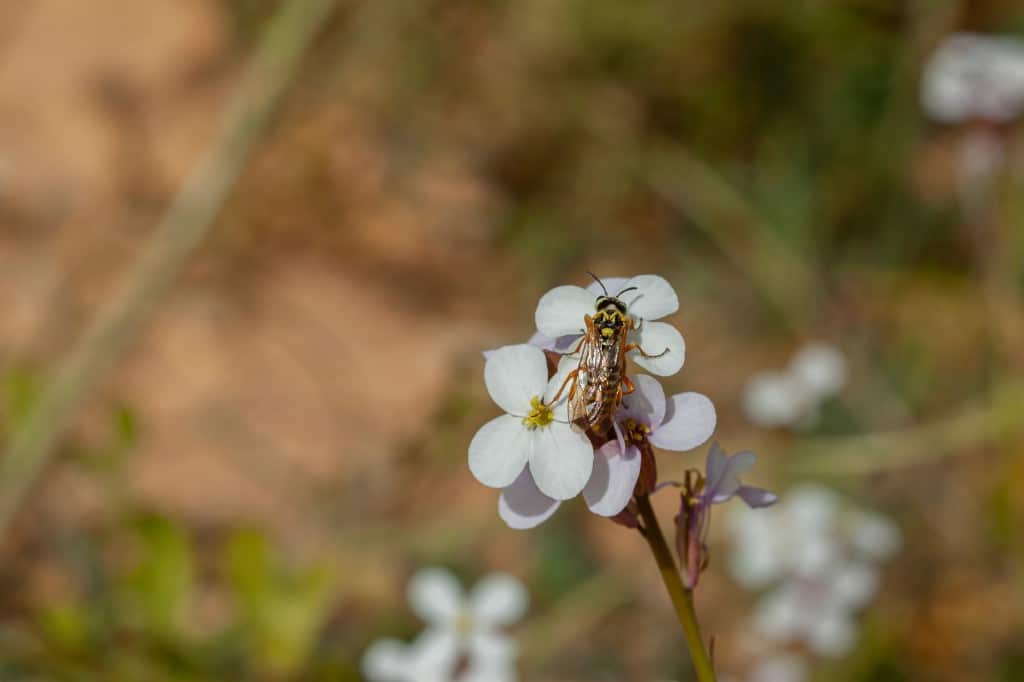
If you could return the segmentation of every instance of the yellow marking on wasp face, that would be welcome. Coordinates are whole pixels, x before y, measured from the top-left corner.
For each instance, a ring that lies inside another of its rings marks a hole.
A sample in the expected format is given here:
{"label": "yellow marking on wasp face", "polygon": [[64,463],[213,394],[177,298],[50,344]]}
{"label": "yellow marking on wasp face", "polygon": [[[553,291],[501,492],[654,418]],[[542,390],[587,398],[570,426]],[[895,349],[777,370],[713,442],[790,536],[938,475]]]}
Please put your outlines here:
{"label": "yellow marking on wasp face", "polygon": [[552,408],[544,404],[538,396],[535,396],[530,400],[531,410],[527,416],[523,417],[522,422],[528,429],[533,430],[537,428],[546,426],[552,422],[554,418]]}
{"label": "yellow marking on wasp face", "polygon": [[601,329],[601,335],[605,337],[610,337],[614,334],[614,330],[610,327],[606,327]]}
{"label": "yellow marking on wasp face", "polygon": [[596,312],[594,317],[595,321],[603,321],[611,323],[618,321],[623,321],[623,316],[618,310],[612,309],[607,309]]}

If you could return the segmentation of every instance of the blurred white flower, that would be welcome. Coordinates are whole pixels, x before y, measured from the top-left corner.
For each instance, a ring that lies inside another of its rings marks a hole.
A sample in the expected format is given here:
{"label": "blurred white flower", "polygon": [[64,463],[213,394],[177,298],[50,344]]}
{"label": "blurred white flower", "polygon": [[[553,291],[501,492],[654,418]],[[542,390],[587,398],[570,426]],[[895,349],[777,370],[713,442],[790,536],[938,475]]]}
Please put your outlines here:
{"label": "blurred white flower", "polygon": [[795,578],[761,598],[756,608],[754,625],[757,632],[768,639],[781,642],[803,641],[816,654],[826,657],[840,657],[848,653],[856,642],[857,630],[855,612],[869,601],[877,589],[878,580],[876,568],[866,563],[855,562],[843,565],[834,565],[813,580]]}
{"label": "blurred white flower", "polygon": [[393,639],[384,639],[373,643],[363,655],[361,666],[364,677],[370,682],[449,682],[456,662],[442,655],[442,651],[425,640],[409,644]]}
{"label": "blurred white flower", "polygon": [[974,119],[998,123],[1006,122],[1019,115],[1024,107],[1024,45],[1018,40],[959,32],[947,38],[932,55],[924,71],[921,94],[922,106],[929,116],[941,122],[958,123]]}
{"label": "blurred white flower", "polygon": [[743,408],[749,419],[756,424],[768,427],[795,425],[814,410],[814,403],[809,399],[810,395],[790,372],[765,371],[754,375],[748,382],[744,390],[743,401]]}
{"label": "blurred white flower", "polygon": [[790,363],[790,372],[807,392],[820,398],[837,395],[846,383],[846,359],[838,348],[824,343],[813,343],[805,346],[797,352]]}
{"label": "blurred white flower", "polygon": [[566,397],[550,404],[566,376],[561,371],[549,380],[546,358],[541,350],[531,345],[521,344],[496,349],[485,361],[485,381],[490,397],[507,413],[492,420],[479,429],[469,445],[469,469],[480,482],[490,487],[505,488],[521,478],[528,464],[530,479],[544,495],[558,500],[571,498],[580,493],[590,477],[594,461],[593,448],[587,436],[569,424]]}
{"label": "blurred white flower", "polygon": [[751,588],[774,587],[758,601],[754,622],[756,631],[769,640],[780,642],[802,642],[820,656],[840,656],[852,649],[857,637],[856,612],[870,601],[878,588],[878,575],[875,563],[891,557],[901,546],[900,532],[892,522],[879,514],[855,508],[829,488],[817,485],[802,485],[786,492],[775,507],[754,514],[743,508],[734,509],[730,519],[735,542],[729,565],[732,574],[738,581]]}
{"label": "blurred white flower", "polygon": [[803,485],[788,490],[772,509],[755,513],[743,508],[735,508],[729,518],[735,547],[730,558],[729,568],[735,578],[749,588],[762,588],[789,575],[812,577],[821,573],[838,558],[841,548],[834,531],[838,515],[840,500],[839,496],[826,486]]}
{"label": "blurred white flower", "polygon": [[847,371],[845,358],[839,348],[821,343],[813,343],[805,346],[794,355],[788,368],[782,371],[767,371],[756,374],[749,380],[744,390],[743,407],[749,419],[758,425],[770,427],[781,426],[794,427],[810,425],[815,421],[822,402],[838,394],[846,383]]}
{"label": "blurred white flower", "polygon": [[[638,275],[631,278],[606,278],[601,281],[611,296],[621,291],[629,314],[634,320],[634,328],[627,341],[638,344],[644,351],[658,357],[643,357],[637,349],[630,352],[627,357],[638,366],[658,376],[669,376],[679,372],[685,360],[685,342],[679,331],[670,324],[655,321],[677,312],[679,305],[677,294],[665,278],[655,275]],[[587,288],[571,285],[559,286],[549,291],[540,298],[535,314],[535,320],[540,336],[534,339],[540,343],[550,343],[553,350],[575,348],[575,342],[583,333],[584,315],[594,315],[596,296],[604,293],[596,282]]]}
{"label": "blurred white flower", "polygon": [[516,678],[514,666],[516,646],[512,639],[501,633],[500,629],[520,619],[525,612],[528,600],[525,588],[516,578],[505,574],[493,574],[485,578],[467,596],[452,573],[442,569],[425,569],[416,574],[410,583],[408,596],[411,607],[427,624],[427,628],[411,645],[387,639],[374,643],[364,655],[362,664],[364,675],[372,682],[451,682],[457,667],[465,670],[456,678],[461,682],[513,682]]}

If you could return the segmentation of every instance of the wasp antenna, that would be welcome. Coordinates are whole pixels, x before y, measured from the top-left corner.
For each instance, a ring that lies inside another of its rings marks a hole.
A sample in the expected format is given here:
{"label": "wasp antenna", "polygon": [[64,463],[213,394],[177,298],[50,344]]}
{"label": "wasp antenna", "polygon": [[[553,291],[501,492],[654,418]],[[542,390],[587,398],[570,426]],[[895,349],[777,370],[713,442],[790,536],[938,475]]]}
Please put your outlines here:
{"label": "wasp antenna", "polygon": [[615,294],[616,299],[617,298],[622,295],[622,294],[632,290],[636,290],[639,288],[635,286],[631,286],[621,290]]}
{"label": "wasp antenna", "polygon": [[601,287],[605,295],[605,296],[609,296],[608,292],[603,283],[593,272],[587,271],[587,272]]}

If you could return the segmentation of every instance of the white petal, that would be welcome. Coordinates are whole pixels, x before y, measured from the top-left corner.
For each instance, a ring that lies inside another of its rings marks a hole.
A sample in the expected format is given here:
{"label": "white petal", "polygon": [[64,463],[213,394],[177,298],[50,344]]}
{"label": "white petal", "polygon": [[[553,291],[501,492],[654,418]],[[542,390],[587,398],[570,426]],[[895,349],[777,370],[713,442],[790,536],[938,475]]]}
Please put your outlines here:
{"label": "white petal", "polygon": [[831,581],[831,587],[836,604],[841,608],[856,609],[866,604],[877,591],[879,582],[877,570],[871,565],[861,562],[851,562],[836,569]]}
{"label": "white petal", "polygon": [[669,450],[680,451],[690,450],[706,442],[714,432],[717,418],[714,406],[710,399],[700,393],[688,392],[671,396],[667,402],[664,422],[654,428],[649,438],[650,442],[656,446]]}
{"label": "white petal", "polygon": [[496,349],[490,354],[485,363],[485,382],[489,393],[496,404],[508,413],[522,417],[529,413],[531,398],[542,395],[548,382],[547,362],[543,352],[539,348],[526,344],[519,344]]}
{"label": "white petal", "polygon": [[445,569],[429,568],[417,572],[410,581],[408,588],[408,599],[411,607],[416,614],[427,623],[439,626],[445,626],[454,620],[462,607],[464,599],[462,588],[455,576]]}
{"label": "white petal", "polygon": [[601,295],[605,295],[605,291],[609,295],[614,296],[625,287],[628,278],[622,277],[603,277],[599,279],[604,286],[603,289],[596,281],[589,284],[586,289],[596,297]]}
{"label": "white petal", "polygon": [[790,371],[797,381],[811,394],[819,399],[832,396],[838,393],[846,382],[847,371],[845,358],[841,351],[834,346],[819,343],[806,346],[795,355],[790,365]]}
{"label": "white petal", "polygon": [[777,502],[778,496],[771,492],[760,488],[743,485],[736,491],[736,495],[742,499],[750,508],[761,508],[769,506]]}
{"label": "white petal", "polygon": [[409,680],[416,682],[449,682],[457,664],[460,646],[459,637],[453,628],[428,628],[421,634],[417,638],[411,645],[415,656],[414,661],[415,673]]}
{"label": "white petal", "polygon": [[512,483],[523,470],[531,454],[532,444],[531,432],[525,427],[520,417],[509,415],[501,415],[487,423],[476,432],[469,446],[469,467],[473,475],[483,484],[490,487],[504,487]]}
{"label": "white petal", "polygon": [[888,558],[898,551],[902,543],[901,533],[898,526],[888,519],[876,513],[866,512],[857,515],[853,521],[850,529],[851,541],[856,548],[871,558],[879,560]]}
{"label": "white petal", "polygon": [[755,424],[768,427],[781,426],[793,426],[808,413],[812,400],[804,386],[790,372],[761,372],[750,379],[744,388],[743,409],[748,418]]}
{"label": "white petal", "polygon": [[706,457],[705,468],[706,489],[712,489],[716,488],[728,470],[728,455],[716,440],[711,446]]}
{"label": "white petal", "polygon": [[[569,373],[578,368],[579,364],[579,357],[565,355],[561,357],[555,373],[548,382],[544,394],[545,403],[551,405],[554,410],[555,419],[562,422],[568,422],[568,399],[572,385],[572,381],[565,383]],[[557,401],[551,403],[560,390]]]}
{"label": "white petal", "polygon": [[510,664],[518,652],[518,643],[510,637],[496,632],[486,631],[479,631],[472,634],[469,638],[468,645],[470,657],[479,663],[496,664]]}
{"label": "white petal", "polygon": [[685,358],[685,342],[679,331],[668,323],[644,321],[639,331],[633,332],[630,336],[631,341],[640,345],[644,352],[658,357],[643,357],[638,350],[631,351],[628,356],[635,364],[655,375],[662,376],[669,376],[675,374],[682,368]]}
{"label": "white petal", "polygon": [[488,576],[476,585],[470,596],[470,609],[477,627],[488,628],[510,624],[520,619],[524,615],[528,602],[528,596],[522,582],[510,575],[497,573]]}
{"label": "white petal", "polygon": [[821,580],[827,578],[836,562],[841,560],[843,548],[835,538],[823,531],[800,532],[791,526],[788,530],[792,538],[787,557],[794,575],[807,579]]}
{"label": "white petal", "polygon": [[533,454],[530,459],[530,470],[537,485],[541,492],[557,500],[569,499],[580,493],[590,477],[594,461],[592,444],[585,434],[574,429],[570,425],[557,422],[553,422],[546,427],[535,430],[536,438]]}
{"label": "white petal", "polygon": [[641,468],[641,459],[639,450],[630,444],[623,455],[617,441],[610,441],[595,452],[593,473],[582,493],[592,513],[608,517],[618,514],[628,503],[632,496]]}
{"label": "white petal", "polygon": [[557,340],[551,337],[546,336],[538,331],[533,334],[527,342],[529,345],[534,346],[543,350],[554,350]]}
{"label": "white petal", "polygon": [[762,597],[755,606],[754,625],[757,632],[768,639],[775,641],[788,641],[802,634],[807,616],[803,594],[794,584],[783,584],[782,586]]}
{"label": "white petal", "polygon": [[364,653],[361,664],[363,674],[369,682],[413,682],[415,672],[412,652],[409,646],[397,640],[391,639],[384,639],[373,643]]}
{"label": "white petal", "polygon": [[[559,353],[567,353],[575,346],[581,335],[579,333],[567,335],[556,338],[549,337],[539,332],[535,332],[528,341],[528,344],[539,348],[543,350],[550,350]],[[486,358],[489,351],[484,352]]]}
{"label": "white petal", "polygon": [[785,512],[790,522],[800,534],[806,535],[817,532],[831,534],[838,517],[841,500],[838,494],[830,488],[822,485],[809,483],[797,486],[787,491],[784,497],[785,503]]}
{"label": "white petal", "polygon": [[595,311],[595,296],[581,287],[567,285],[554,288],[542,296],[535,313],[535,321],[538,330],[546,336],[554,338],[571,334],[580,334],[584,329],[584,316]]}
{"label": "white petal", "polygon": [[524,469],[514,483],[504,489],[499,499],[499,515],[509,527],[517,530],[533,528],[550,518],[560,506],[560,502],[549,497],[540,492],[535,483],[529,469]]}
{"label": "white petal", "polygon": [[735,537],[735,550],[730,558],[729,569],[735,579],[748,588],[755,589],[763,587],[777,579],[784,573],[789,558],[785,545],[785,537],[780,526],[783,517],[777,508],[763,511],[755,511],[743,506],[735,506],[727,518],[732,533]]}
{"label": "white petal", "polygon": [[679,303],[677,294],[667,280],[657,275],[638,275],[625,282],[621,289],[636,286],[637,290],[624,293],[621,300],[626,303],[628,312],[635,317],[645,320],[656,320],[667,316],[679,310]]}
{"label": "white petal", "polygon": [[467,669],[457,678],[459,682],[516,682],[515,659],[517,648],[515,641],[510,638],[489,633],[479,633],[471,637],[468,647],[469,651]]}
{"label": "white petal", "polygon": [[835,611],[824,614],[815,621],[813,628],[808,632],[810,649],[820,656],[834,658],[841,658],[851,651],[856,642],[857,634],[857,628],[850,615],[844,612]]}
{"label": "white petal", "polygon": [[666,401],[665,394],[660,382],[647,374],[638,374],[630,377],[636,388],[635,392],[623,398],[622,418],[631,418],[655,428],[664,421],[666,409]]}
{"label": "white petal", "polygon": [[709,486],[709,490],[714,490],[715,495],[714,502],[721,502],[728,499],[740,489],[740,476],[752,467],[756,460],[756,456],[751,451],[741,451],[729,458],[726,470],[721,477],[716,488]]}

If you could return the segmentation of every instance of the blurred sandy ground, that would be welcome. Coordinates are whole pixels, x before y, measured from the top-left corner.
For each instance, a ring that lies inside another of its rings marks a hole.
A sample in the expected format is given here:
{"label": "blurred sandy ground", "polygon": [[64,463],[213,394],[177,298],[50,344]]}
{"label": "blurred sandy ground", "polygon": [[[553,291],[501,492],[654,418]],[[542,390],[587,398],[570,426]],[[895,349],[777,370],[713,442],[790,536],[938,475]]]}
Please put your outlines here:
{"label": "blurred sandy ground", "polygon": [[[455,293],[474,285],[486,232],[479,217],[488,197],[455,159],[441,159],[404,181],[396,198],[383,156],[364,132],[369,122],[342,107],[309,113],[298,102],[280,131],[260,154],[237,196],[239,218],[222,230],[220,251],[200,258],[112,383],[111,392],[130,396],[146,428],[146,444],[131,465],[139,492],[163,507],[203,520],[258,519],[291,528],[304,522],[293,498],[298,489],[336,485],[382,461],[423,428],[448,380],[455,357],[480,346],[481,326],[454,305]],[[43,2],[11,9],[2,47],[0,119],[4,212],[2,283],[4,349],[9,356],[45,359],[63,351],[130,262],[150,226],[211,137],[239,55],[222,13],[213,2]],[[310,226],[289,195],[306,190],[311,179],[339,209]],[[246,220],[272,220],[292,246],[284,255],[276,244],[247,244],[233,263],[234,241],[248,238]],[[337,243],[330,254],[305,240],[308,233]],[[75,486],[74,497],[90,506],[89,494]],[[74,518],[83,510],[62,505]],[[246,463],[258,457],[268,469]]]}

